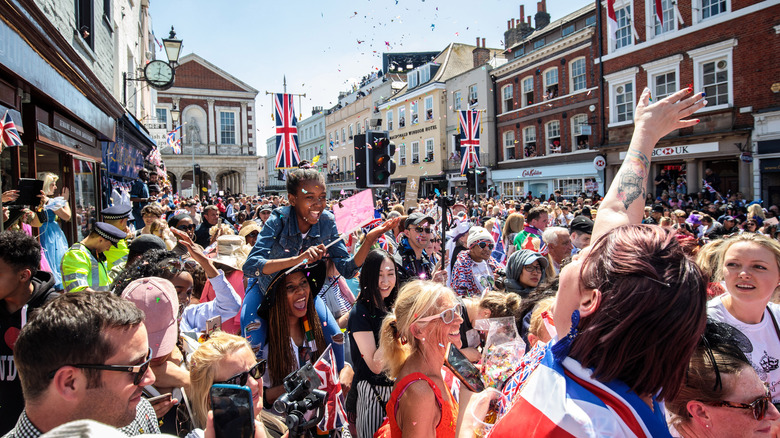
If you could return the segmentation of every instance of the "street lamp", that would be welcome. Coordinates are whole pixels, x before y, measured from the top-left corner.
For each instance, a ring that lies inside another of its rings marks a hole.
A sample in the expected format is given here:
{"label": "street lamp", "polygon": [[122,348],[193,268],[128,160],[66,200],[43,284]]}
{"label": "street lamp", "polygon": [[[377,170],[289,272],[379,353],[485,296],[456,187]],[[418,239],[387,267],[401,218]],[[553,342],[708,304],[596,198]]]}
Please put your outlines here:
{"label": "street lamp", "polygon": [[163,43],[169,63],[172,65],[176,64],[178,61],[181,48],[182,44],[182,40],[176,38],[176,34],[172,25],[170,33],[167,39],[162,39]]}
{"label": "street lamp", "polygon": [[175,129],[180,117],[180,111],[174,103],[173,106],[171,110],[170,111],[172,123],[174,125],[171,127]]}

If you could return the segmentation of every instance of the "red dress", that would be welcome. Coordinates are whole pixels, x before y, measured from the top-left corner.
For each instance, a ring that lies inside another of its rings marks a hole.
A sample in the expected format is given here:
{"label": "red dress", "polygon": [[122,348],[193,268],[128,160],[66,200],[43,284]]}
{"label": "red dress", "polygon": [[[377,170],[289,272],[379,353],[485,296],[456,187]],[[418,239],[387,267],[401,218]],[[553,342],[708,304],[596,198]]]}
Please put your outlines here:
{"label": "red dress", "polygon": [[376,438],[402,438],[402,432],[396,421],[396,412],[400,398],[409,386],[413,383],[419,380],[424,380],[433,389],[437,404],[441,409],[441,417],[439,423],[436,428],[436,438],[455,438],[456,426],[458,414],[458,406],[448,400],[444,400],[441,391],[431,379],[424,374],[417,372],[408,375],[396,383],[395,387],[387,403],[387,414],[388,418],[374,436]]}

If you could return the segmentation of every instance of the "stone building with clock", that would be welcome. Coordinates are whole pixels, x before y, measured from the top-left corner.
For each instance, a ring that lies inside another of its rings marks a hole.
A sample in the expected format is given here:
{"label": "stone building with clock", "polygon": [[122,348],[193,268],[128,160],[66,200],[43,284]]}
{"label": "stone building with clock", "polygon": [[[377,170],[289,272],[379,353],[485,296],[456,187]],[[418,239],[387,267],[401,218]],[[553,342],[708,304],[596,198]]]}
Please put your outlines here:
{"label": "stone building with clock", "polygon": [[[194,53],[190,53],[180,58],[175,74],[174,86],[164,91],[157,91],[156,122],[150,130],[157,141],[167,167],[168,175],[174,191],[184,196],[192,196],[194,172],[195,192],[202,194],[235,194],[239,193],[257,195],[256,118],[256,97],[259,91]],[[166,134],[181,124],[177,137],[181,136],[181,154],[176,154],[166,141]],[[171,119],[171,112],[174,108],[180,111],[180,120],[176,126]],[[160,80],[164,80],[165,72],[160,72]]]}

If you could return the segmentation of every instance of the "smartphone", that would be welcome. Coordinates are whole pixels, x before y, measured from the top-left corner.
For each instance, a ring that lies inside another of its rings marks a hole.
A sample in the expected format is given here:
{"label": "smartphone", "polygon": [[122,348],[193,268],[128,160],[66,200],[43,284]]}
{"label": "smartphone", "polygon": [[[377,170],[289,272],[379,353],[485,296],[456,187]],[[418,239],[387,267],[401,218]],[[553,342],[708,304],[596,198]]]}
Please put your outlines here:
{"label": "smartphone", "polygon": [[206,321],[206,335],[210,335],[214,332],[221,329],[222,321],[221,317],[222,316],[218,315]]}
{"label": "smartphone", "polygon": [[43,187],[43,181],[41,180],[26,178],[21,178],[18,183],[19,197],[12,205],[29,206],[35,206],[39,205],[41,201],[39,197],[41,191]]}
{"label": "smartphone", "polygon": [[472,392],[480,392],[485,389],[484,384],[481,378],[481,372],[451,343],[445,364],[464,385]]}
{"label": "smartphone", "polygon": [[213,419],[215,435],[216,438],[254,438],[254,418],[252,394],[248,387],[228,384],[214,384],[210,390],[211,409],[214,415]]}

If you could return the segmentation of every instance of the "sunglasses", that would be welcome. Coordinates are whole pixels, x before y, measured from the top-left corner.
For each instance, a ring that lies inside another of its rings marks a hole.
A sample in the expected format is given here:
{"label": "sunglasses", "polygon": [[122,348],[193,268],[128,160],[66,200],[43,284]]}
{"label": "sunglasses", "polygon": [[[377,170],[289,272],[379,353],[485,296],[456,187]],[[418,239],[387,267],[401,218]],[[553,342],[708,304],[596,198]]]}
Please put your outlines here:
{"label": "sunglasses", "polygon": [[195,224],[190,224],[188,225],[178,225],[176,228],[178,229],[187,232],[185,231],[193,230],[196,228]]}
{"label": "sunglasses", "polygon": [[[133,374],[133,385],[139,385],[149,367],[152,357],[152,349],[149,348],[148,353],[143,363],[139,365],[112,365],[90,364],[80,364],[68,365],[73,367],[87,369],[93,369],[124,372]],[[49,373],[48,377],[52,379],[56,373],[57,369]]]}
{"label": "sunglasses", "polygon": [[484,249],[487,247],[491,250],[493,250],[495,246],[493,243],[489,243],[484,241],[482,241],[475,244],[475,245],[481,247],[479,248]]}
{"label": "sunglasses", "polygon": [[755,419],[759,421],[763,420],[766,414],[768,407],[772,400],[768,390],[767,391],[766,395],[760,397],[748,404],[725,401],[718,401],[706,403],[708,405],[716,407],[726,407],[740,409],[750,409],[752,412]]}
{"label": "sunglasses", "polygon": [[456,315],[462,315],[462,305],[458,302],[453,308],[447,309],[440,313],[441,314],[421,318],[416,321],[419,322],[429,322],[439,318],[446,324],[451,324],[454,320]]}
{"label": "sunglasses", "polygon": [[426,227],[427,228],[419,227],[413,227],[414,230],[418,233],[424,233],[430,234],[433,232],[432,228]]}
{"label": "sunglasses", "polygon": [[237,374],[222,382],[216,382],[214,383],[232,384],[241,386],[245,386],[248,380],[249,375],[250,376],[257,381],[259,381],[265,373],[267,364],[266,360],[262,360],[258,362],[248,370]]}

